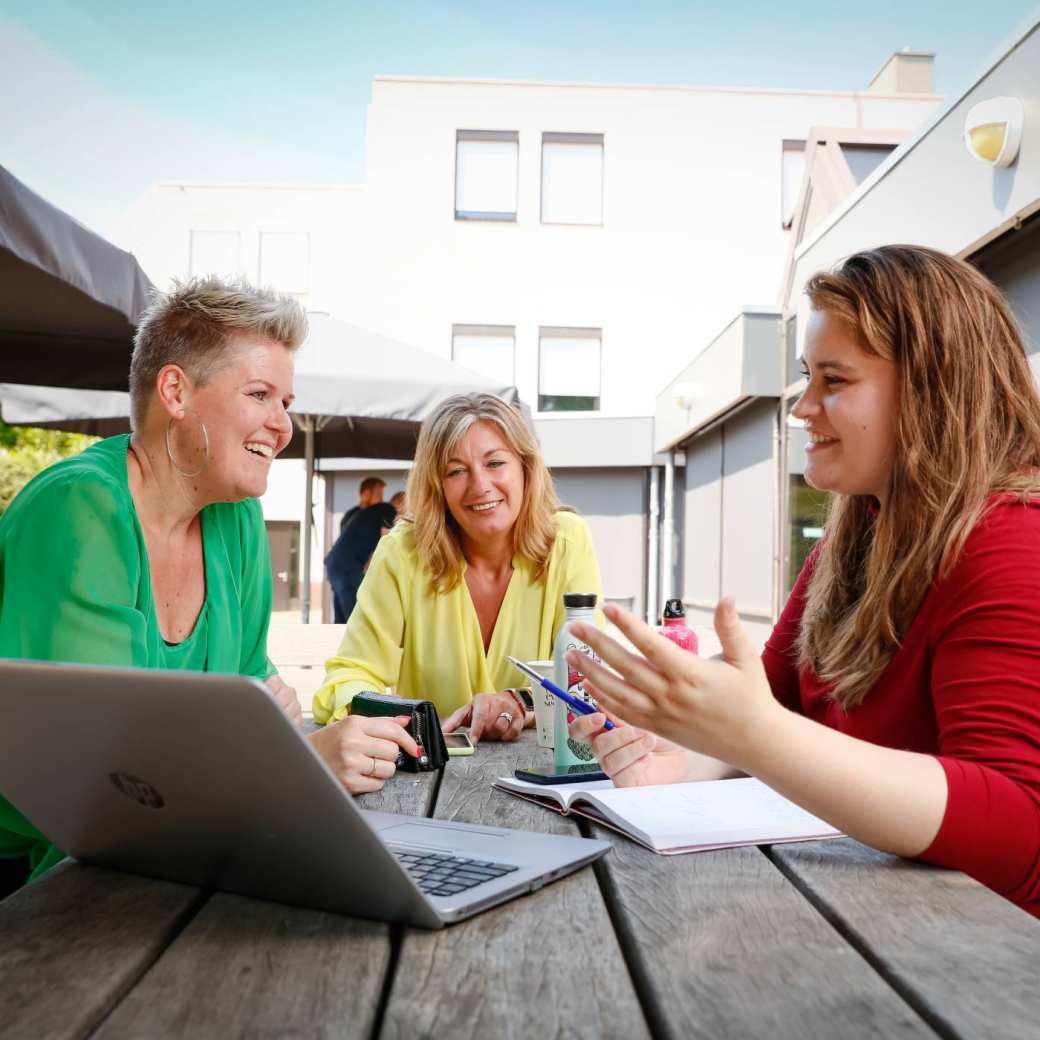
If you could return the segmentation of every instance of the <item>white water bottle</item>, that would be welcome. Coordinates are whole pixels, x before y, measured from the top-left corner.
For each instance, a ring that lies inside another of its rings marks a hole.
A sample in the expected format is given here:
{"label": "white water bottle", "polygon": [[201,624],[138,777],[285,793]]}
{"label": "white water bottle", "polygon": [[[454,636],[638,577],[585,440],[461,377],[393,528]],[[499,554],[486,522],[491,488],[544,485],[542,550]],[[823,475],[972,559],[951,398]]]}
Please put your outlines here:
{"label": "white water bottle", "polygon": [[[567,664],[566,655],[570,650],[583,653],[598,661],[598,657],[589,646],[574,636],[570,631],[572,623],[581,622],[594,625],[597,596],[593,593],[566,593],[563,598],[566,614],[565,621],[556,638],[554,649],[554,683],[578,699],[590,703],[592,698],[585,688],[583,673]],[[554,709],[554,763],[557,767],[592,763],[596,759],[590,744],[573,740],[568,734],[568,717],[573,718],[575,712],[557,697]]]}

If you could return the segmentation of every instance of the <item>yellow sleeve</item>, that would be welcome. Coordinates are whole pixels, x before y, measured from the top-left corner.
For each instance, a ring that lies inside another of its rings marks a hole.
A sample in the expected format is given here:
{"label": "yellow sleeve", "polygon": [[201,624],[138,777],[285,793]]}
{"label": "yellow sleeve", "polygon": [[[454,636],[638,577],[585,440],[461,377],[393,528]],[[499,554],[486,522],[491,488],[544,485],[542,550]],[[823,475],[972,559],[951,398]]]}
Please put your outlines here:
{"label": "yellow sleeve", "polygon": [[576,513],[561,512],[557,514],[558,536],[560,543],[563,583],[556,598],[556,612],[553,625],[553,641],[562,626],[566,616],[562,596],[564,592],[595,592],[600,608],[596,612],[596,622],[601,629],[605,627],[605,619],[601,609],[603,600],[602,586],[598,559],[590,530],[586,521]]}
{"label": "yellow sleeve", "polygon": [[322,724],[340,720],[348,714],[350,702],[355,694],[366,690],[383,693],[386,688],[397,684],[402,662],[406,599],[411,580],[412,563],[402,544],[402,535],[394,532],[380,540],[358,592],[357,602],[348,622],[338,653],[326,662],[326,674],[324,682],[314,695],[313,710],[315,721]]}

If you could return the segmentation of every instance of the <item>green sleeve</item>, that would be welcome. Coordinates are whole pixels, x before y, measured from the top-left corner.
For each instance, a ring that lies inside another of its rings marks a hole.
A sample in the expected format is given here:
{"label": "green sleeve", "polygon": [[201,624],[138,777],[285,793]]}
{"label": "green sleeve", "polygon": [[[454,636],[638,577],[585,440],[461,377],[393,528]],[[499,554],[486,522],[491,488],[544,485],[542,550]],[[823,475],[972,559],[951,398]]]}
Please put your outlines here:
{"label": "green sleeve", "polygon": [[[141,572],[141,550],[128,504],[116,488],[97,478],[67,474],[57,478],[47,475],[24,491],[8,510],[0,524],[0,657],[95,664],[147,666],[147,621],[136,605]],[[0,856],[29,855],[35,878],[64,856],[8,802],[0,796]]]}
{"label": "green sleeve", "polygon": [[[355,694],[367,690],[380,692],[397,684],[404,654],[405,606],[411,579],[409,561],[400,544],[400,535],[393,532],[380,540],[358,592],[357,603],[348,621],[341,645],[336,655],[327,661],[325,681],[314,695],[313,710],[315,721],[324,724],[341,719],[349,712],[349,704]],[[410,624],[422,623],[417,618],[411,617]]]}
{"label": "green sleeve", "polygon": [[242,632],[240,674],[265,679],[277,672],[267,655],[267,640],[273,601],[273,579],[268,539],[259,500],[252,499],[246,501],[239,510],[242,552],[241,594]]}
{"label": "green sleeve", "polygon": [[92,664],[148,666],[147,620],[137,604],[142,564],[142,550],[127,498],[102,478],[66,473],[57,479],[46,479],[23,500],[14,502],[0,525],[0,656]]}

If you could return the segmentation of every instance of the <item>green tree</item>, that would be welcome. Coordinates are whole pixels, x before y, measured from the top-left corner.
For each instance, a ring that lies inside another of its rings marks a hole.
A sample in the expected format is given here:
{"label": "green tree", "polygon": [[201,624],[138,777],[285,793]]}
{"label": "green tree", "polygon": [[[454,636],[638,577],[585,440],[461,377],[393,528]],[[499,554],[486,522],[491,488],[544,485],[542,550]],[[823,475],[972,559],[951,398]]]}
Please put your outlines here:
{"label": "green tree", "polygon": [[98,439],[89,436],[61,431],[18,427],[12,427],[0,422],[0,515],[4,512],[12,500],[29,480],[43,469],[64,457],[77,454]]}

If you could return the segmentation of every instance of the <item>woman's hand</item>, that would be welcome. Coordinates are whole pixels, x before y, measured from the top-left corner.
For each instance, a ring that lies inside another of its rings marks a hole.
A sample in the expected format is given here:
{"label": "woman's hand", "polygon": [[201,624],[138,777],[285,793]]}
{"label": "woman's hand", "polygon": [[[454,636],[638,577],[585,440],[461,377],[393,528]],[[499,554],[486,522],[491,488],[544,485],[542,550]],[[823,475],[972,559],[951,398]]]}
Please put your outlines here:
{"label": "woman's hand", "polygon": [[618,787],[676,783],[699,778],[691,775],[694,754],[686,749],[661,737],[625,723],[613,716],[614,729],[606,731],[602,728],[607,717],[604,712],[576,717],[569,727],[569,735],[576,741],[590,743],[601,766]]}
{"label": "woman's hand", "polygon": [[569,656],[592,684],[592,693],[603,706],[629,723],[693,750],[745,769],[754,749],[769,739],[770,727],[784,710],[773,697],[757,651],[742,629],[732,599],[722,599],[715,611],[715,627],[722,646],[721,660],[704,660],[681,649],[653,631],[632,614],[614,605],[605,606],[605,614],[645,657],[634,655],[590,624],[573,625],[575,637],[586,642],[613,670],[573,652]]}
{"label": "woman's hand", "polygon": [[447,733],[468,724],[471,739],[475,743],[482,739],[504,741],[515,741],[527,724],[526,712],[522,710],[516,698],[510,693],[477,693],[471,702],[452,713],[442,724],[443,731]]}
{"label": "woman's hand", "polygon": [[338,722],[328,724],[308,737],[312,745],[333,773],[352,795],[379,791],[396,770],[395,761],[401,749],[416,758],[419,748],[405,729],[410,716],[388,717],[371,717],[351,715]]}
{"label": "woman's hand", "polygon": [[302,721],[302,712],[296,691],[285,683],[278,674],[274,674],[265,681],[275,701],[294,725],[299,725]]}

